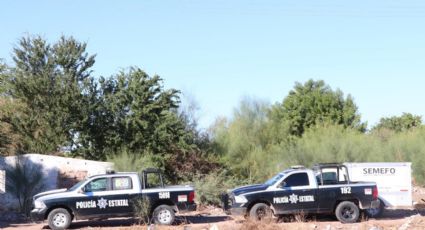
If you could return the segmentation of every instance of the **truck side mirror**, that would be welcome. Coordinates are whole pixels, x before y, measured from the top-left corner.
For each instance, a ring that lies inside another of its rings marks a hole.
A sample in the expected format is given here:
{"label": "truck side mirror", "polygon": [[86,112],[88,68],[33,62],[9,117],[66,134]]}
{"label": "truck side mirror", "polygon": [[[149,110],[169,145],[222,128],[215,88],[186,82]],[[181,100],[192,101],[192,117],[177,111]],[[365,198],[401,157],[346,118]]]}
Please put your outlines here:
{"label": "truck side mirror", "polygon": [[284,181],[282,182],[280,187],[283,188],[287,187],[287,183]]}

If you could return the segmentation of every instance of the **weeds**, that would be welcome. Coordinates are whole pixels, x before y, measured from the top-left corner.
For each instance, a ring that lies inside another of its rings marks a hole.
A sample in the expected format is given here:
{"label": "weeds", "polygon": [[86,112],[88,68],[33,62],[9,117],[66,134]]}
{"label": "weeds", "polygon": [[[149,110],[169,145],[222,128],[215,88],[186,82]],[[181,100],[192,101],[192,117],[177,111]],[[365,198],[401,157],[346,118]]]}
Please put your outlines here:
{"label": "weeds", "polygon": [[144,196],[136,198],[135,199],[133,203],[134,203],[134,213],[136,218],[138,218],[139,222],[138,224],[148,225],[152,223],[151,218],[150,202],[148,198]]}

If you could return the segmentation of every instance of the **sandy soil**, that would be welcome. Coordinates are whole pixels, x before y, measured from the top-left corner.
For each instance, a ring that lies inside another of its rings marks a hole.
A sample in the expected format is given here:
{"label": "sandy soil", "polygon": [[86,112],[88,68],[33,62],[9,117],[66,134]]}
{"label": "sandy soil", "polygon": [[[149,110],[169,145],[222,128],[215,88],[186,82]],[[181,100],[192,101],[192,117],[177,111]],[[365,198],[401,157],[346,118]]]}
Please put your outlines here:
{"label": "sandy soil", "polygon": [[[274,220],[267,222],[258,222],[248,221],[241,217],[233,217],[225,215],[221,209],[212,207],[208,207],[203,210],[189,213],[177,217],[176,225],[170,226],[152,226],[140,225],[136,219],[129,218],[113,219],[98,221],[76,221],[71,225],[71,229],[91,229],[114,230],[122,229],[123,230],[140,230],[144,229],[173,230],[181,229],[188,230],[216,230],[227,229],[231,230],[235,229],[248,230],[253,230],[296,229],[322,229],[326,230],[337,229],[366,229],[370,230],[385,229],[397,229],[401,230],[414,229],[425,229],[425,188],[419,188],[415,187],[413,198],[415,205],[413,209],[397,210],[385,210],[384,215],[378,219],[369,219],[363,218],[359,223],[351,224],[342,224],[331,216],[322,216],[300,217],[287,223],[282,220]],[[17,230],[21,229],[29,230],[48,229],[47,223],[10,223],[0,222],[0,228],[7,230]]]}

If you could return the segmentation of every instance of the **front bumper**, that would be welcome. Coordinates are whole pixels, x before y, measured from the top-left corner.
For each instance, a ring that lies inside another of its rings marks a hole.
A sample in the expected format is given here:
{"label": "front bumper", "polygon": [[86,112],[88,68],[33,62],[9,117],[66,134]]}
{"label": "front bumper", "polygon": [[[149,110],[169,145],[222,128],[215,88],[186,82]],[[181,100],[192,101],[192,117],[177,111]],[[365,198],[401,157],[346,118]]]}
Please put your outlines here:
{"label": "front bumper", "polygon": [[245,204],[235,203],[234,199],[229,196],[230,195],[226,193],[222,193],[224,194],[221,194],[222,207],[225,213],[228,215],[245,216],[247,213],[247,207],[242,206]]}
{"label": "front bumper", "polygon": [[33,209],[30,214],[30,216],[31,220],[36,222],[40,221],[44,221],[46,212],[48,210],[45,208],[43,209]]}

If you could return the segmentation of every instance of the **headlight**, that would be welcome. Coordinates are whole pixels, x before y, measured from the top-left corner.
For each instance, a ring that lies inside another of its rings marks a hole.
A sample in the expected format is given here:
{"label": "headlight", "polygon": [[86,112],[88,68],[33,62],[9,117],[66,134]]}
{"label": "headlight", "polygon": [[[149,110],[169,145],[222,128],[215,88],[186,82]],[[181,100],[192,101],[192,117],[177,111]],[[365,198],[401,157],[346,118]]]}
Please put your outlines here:
{"label": "headlight", "polygon": [[46,207],[46,206],[43,201],[37,200],[35,201],[34,202],[34,208],[37,209],[42,209]]}
{"label": "headlight", "polygon": [[244,197],[246,196],[241,195],[239,196],[235,196],[234,199],[235,197],[235,202],[238,203],[247,203],[248,202],[246,198]]}

